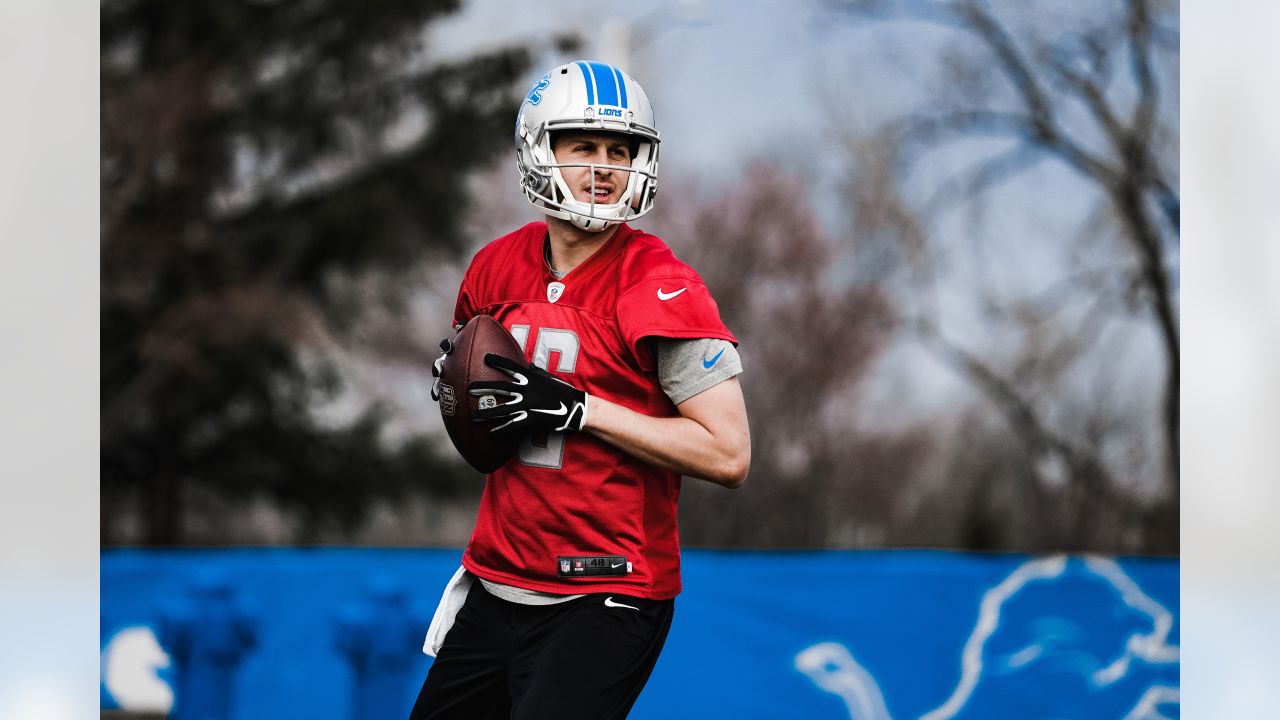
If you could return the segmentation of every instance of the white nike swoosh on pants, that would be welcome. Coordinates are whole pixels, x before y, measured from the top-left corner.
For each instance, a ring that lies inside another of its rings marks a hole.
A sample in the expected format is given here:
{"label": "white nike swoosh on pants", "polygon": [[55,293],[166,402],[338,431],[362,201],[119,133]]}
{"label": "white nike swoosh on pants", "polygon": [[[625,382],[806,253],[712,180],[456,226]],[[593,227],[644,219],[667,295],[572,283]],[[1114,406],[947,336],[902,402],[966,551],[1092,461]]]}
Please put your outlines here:
{"label": "white nike swoosh on pants", "polygon": [[605,598],[604,605],[607,607],[616,607],[627,608],[638,611],[640,609],[633,606],[615,602],[612,601],[612,596]]}

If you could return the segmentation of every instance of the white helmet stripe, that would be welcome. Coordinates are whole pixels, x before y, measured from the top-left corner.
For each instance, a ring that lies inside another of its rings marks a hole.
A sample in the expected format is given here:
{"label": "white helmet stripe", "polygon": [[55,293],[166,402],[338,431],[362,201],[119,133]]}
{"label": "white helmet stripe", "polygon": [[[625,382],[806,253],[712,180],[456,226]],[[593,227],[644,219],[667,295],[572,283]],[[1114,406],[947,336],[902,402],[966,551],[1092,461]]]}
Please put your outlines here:
{"label": "white helmet stripe", "polygon": [[577,61],[576,64],[580,69],[583,75],[587,91],[588,98],[587,105],[595,105],[595,87],[594,72],[589,72],[589,68],[587,64],[581,61]]}
{"label": "white helmet stripe", "polygon": [[616,67],[612,67],[611,66],[620,95],[620,103],[623,108],[628,108],[626,88],[625,80],[622,76],[620,71]]}

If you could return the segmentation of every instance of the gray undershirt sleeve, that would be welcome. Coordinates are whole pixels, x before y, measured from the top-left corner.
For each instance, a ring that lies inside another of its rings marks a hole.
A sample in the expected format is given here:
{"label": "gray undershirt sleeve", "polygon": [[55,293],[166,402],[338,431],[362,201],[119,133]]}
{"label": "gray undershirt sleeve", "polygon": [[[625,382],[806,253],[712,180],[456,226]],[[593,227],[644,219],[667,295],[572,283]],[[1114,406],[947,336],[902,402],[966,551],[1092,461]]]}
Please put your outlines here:
{"label": "gray undershirt sleeve", "polygon": [[704,338],[698,339],[677,339],[656,337],[651,339],[657,362],[659,380],[664,391],[674,404],[678,404],[714,386],[743,372],[740,356],[733,344],[725,340]]}

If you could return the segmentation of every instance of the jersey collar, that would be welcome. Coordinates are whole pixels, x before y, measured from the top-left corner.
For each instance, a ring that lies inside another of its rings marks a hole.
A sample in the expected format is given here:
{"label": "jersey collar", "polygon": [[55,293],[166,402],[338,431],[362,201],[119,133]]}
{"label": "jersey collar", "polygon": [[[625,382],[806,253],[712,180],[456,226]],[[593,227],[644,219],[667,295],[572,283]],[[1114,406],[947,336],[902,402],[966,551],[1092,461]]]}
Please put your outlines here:
{"label": "jersey collar", "polygon": [[549,236],[544,226],[540,251],[544,280],[544,284],[557,281],[568,285],[571,280],[577,284],[599,272],[600,268],[608,266],[620,253],[633,231],[626,223],[621,223],[619,228],[610,239],[583,262],[562,276],[558,276],[553,272],[550,260]]}

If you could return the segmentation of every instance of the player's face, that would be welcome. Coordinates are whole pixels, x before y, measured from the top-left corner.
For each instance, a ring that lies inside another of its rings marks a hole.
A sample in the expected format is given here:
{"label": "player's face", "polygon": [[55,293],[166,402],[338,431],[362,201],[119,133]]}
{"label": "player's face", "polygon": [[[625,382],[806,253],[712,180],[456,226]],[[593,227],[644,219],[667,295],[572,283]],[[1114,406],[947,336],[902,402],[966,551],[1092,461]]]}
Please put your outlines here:
{"label": "player's face", "polygon": [[[627,137],[621,134],[600,132],[582,131],[562,133],[555,138],[551,149],[558,163],[577,163],[629,167],[632,159]],[[596,167],[594,171],[594,197],[593,192],[593,170],[587,167],[562,167],[560,171],[568,186],[572,189],[575,199],[585,203],[610,204],[618,202],[626,187],[630,172]]]}

